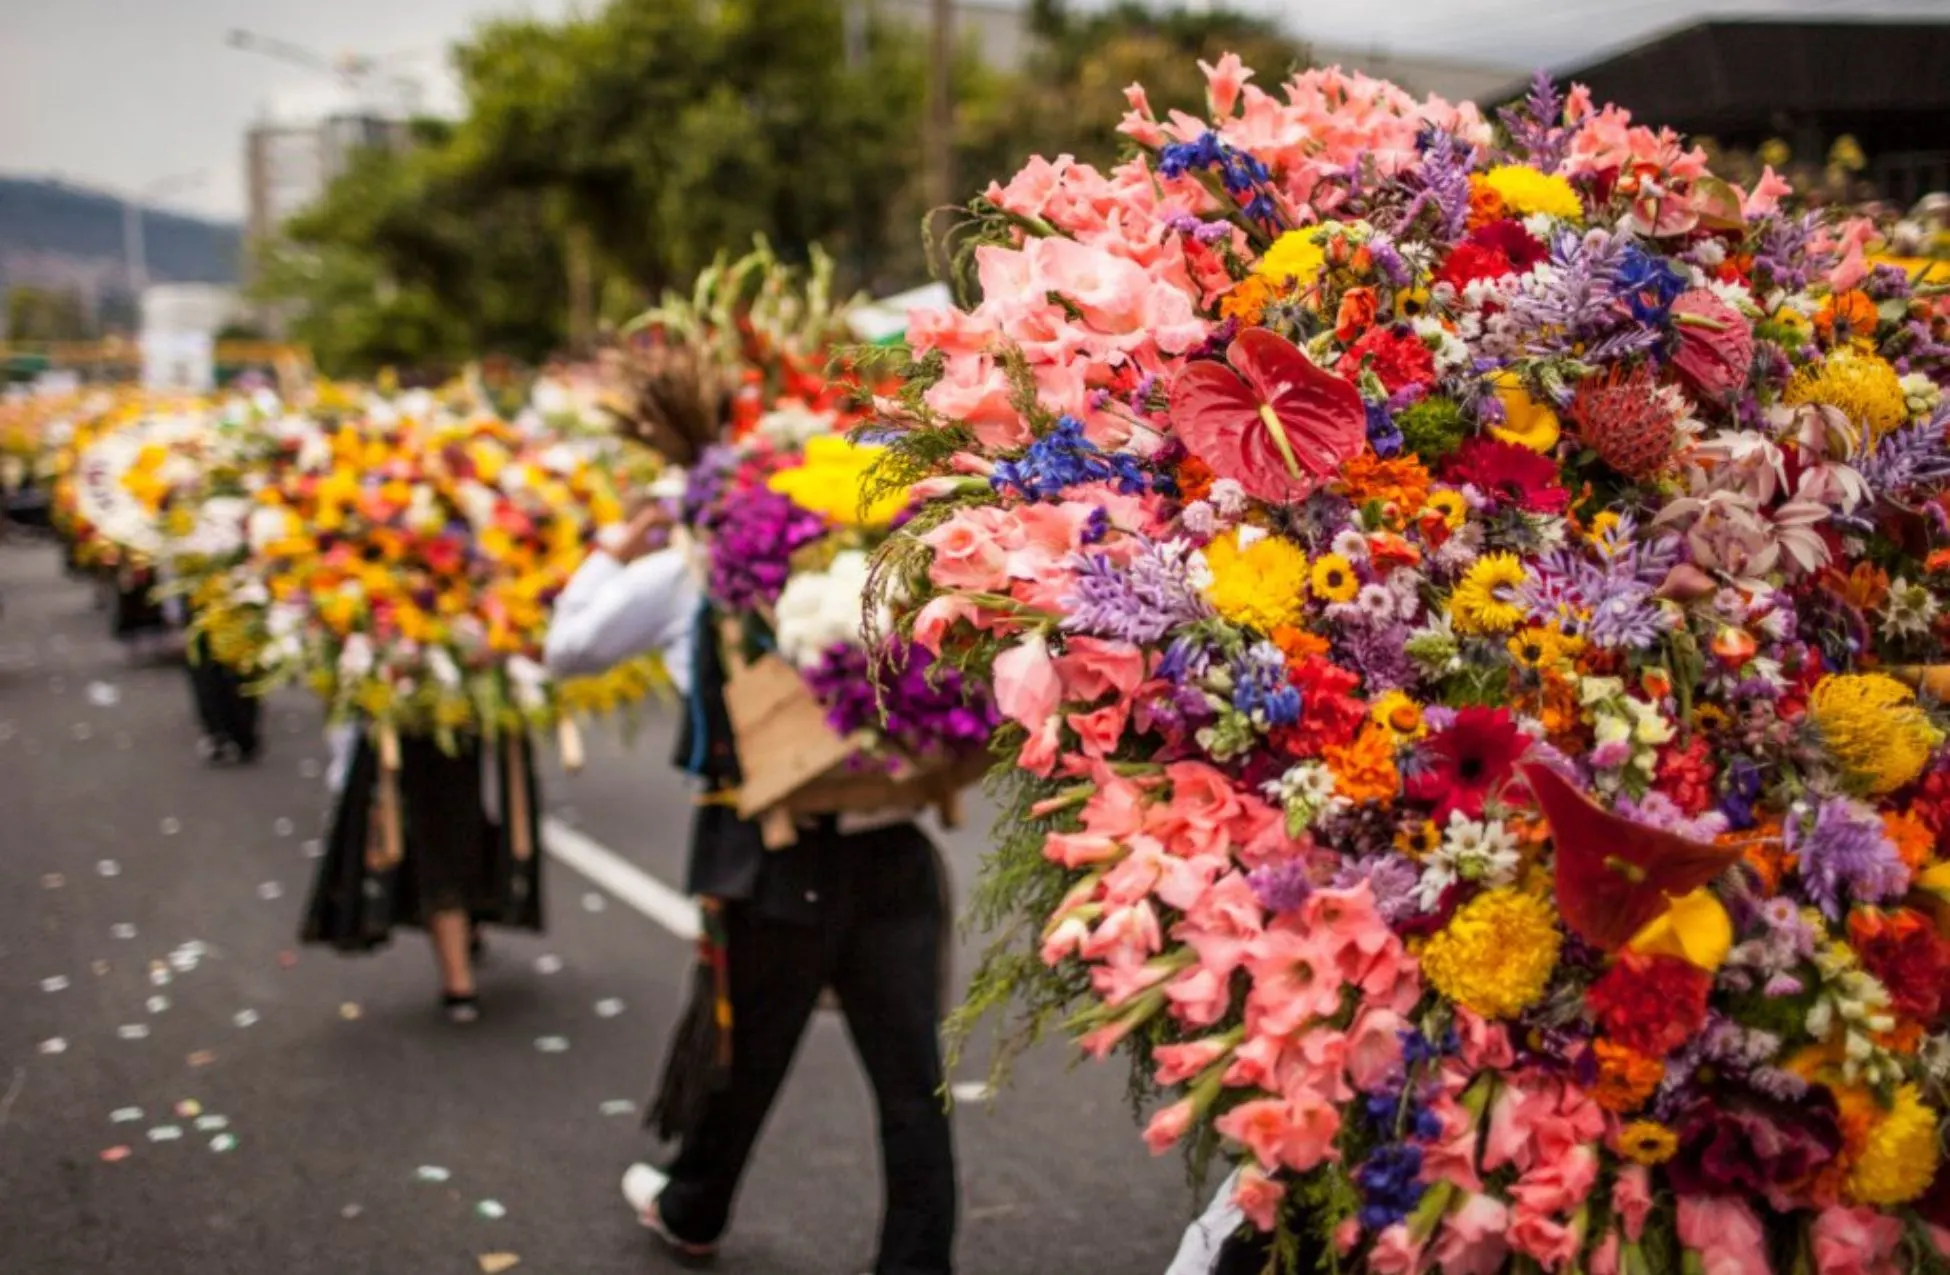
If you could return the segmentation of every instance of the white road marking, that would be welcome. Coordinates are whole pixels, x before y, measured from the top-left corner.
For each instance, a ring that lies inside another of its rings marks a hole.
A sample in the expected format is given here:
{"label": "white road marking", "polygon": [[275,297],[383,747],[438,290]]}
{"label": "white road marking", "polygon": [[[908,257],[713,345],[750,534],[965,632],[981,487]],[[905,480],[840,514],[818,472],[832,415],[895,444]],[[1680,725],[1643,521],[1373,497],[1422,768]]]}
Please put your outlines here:
{"label": "white road marking", "polygon": [[542,819],[541,831],[544,850],[553,858],[571,868],[680,939],[694,940],[701,930],[696,904],[688,897],[636,867],[598,841],[552,817]]}
{"label": "white road marking", "polygon": [[950,1087],[951,1095],[956,1102],[973,1104],[989,1101],[994,1095],[994,1091],[986,1081],[957,1082]]}

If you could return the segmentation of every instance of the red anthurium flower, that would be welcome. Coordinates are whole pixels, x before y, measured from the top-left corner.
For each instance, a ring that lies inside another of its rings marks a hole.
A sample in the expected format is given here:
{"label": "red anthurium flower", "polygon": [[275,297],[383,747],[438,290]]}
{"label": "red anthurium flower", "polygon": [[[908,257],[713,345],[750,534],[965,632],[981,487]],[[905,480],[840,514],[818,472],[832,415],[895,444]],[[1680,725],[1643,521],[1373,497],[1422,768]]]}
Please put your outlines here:
{"label": "red anthurium flower", "polygon": [[1197,362],[1181,370],[1172,388],[1170,412],[1171,425],[1188,449],[1218,476],[1238,481],[1248,494],[1273,504],[1303,499],[1366,445],[1366,411],[1353,384],[1313,364],[1295,345],[1267,329],[1251,328],[1240,334],[1227,349],[1228,366],[1217,362]]}
{"label": "red anthurium flower", "polygon": [[1741,856],[1739,847],[1697,842],[1623,818],[1599,807],[1563,776],[1540,763],[1518,763],[1550,828],[1555,854],[1555,893],[1559,910],[1570,930],[1603,951],[1619,949],[1666,909],[1672,899],[1709,883]]}

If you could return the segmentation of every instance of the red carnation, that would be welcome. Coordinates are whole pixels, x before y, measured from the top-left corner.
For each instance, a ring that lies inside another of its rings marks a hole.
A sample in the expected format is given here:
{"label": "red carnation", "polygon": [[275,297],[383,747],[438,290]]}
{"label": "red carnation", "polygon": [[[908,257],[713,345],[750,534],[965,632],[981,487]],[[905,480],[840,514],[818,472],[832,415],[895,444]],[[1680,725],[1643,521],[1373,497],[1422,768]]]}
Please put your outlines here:
{"label": "red carnation", "polygon": [[1292,757],[1316,756],[1324,747],[1350,742],[1367,716],[1367,705],[1349,694],[1359,685],[1359,676],[1322,657],[1313,655],[1288,671],[1288,682],[1300,691],[1302,706],[1300,719],[1292,725],[1278,728],[1271,734],[1274,743]]}
{"label": "red carnation", "polygon": [[1850,942],[1863,966],[1888,989],[1895,1013],[1927,1026],[1935,1020],[1941,1007],[1942,980],[1950,970],[1950,953],[1929,920],[1908,908],[1888,912],[1860,908],[1849,917]]}
{"label": "red carnation", "polygon": [[1559,513],[1569,506],[1569,494],[1559,483],[1560,473],[1555,462],[1519,445],[1478,437],[1467,440],[1445,467],[1449,481],[1470,485],[1490,499],[1536,513]]}
{"label": "red carnation", "polygon": [[1510,262],[1517,273],[1525,273],[1548,257],[1548,249],[1518,221],[1506,218],[1486,224],[1471,235],[1470,240],[1499,252]]}
{"label": "red carnation", "polygon": [[1408,386],[1433,384],[1436,376],[1432,353],[1412,331],[1399,331],[1391,327],[1372,327],[1356,340],[1342,356],[1335,368],[1340,375],[1351,380],[1358,376],[1365,362],[1391,396]]}
{"label": "red carnation", "polygon": [[1689,816],[1698,816],[1711,807],[1714,799],[1713,782],[1718,772],[1706,740],[1703,736],[1695,736],[1686,746],[1667,748],[1658,759],[1655,786]]}
{"label": "red carnation", "polygon": [[1446,824],[1451,813],[1459,810],[1470,819],[1481,818],[1486,800],[1509,776],[1531,742],[1507,710],[1469,706],[1458,711],[1452,725],[1428,738],[1421,752],[1422,768],[1409,778],[1405,791],[1412,800],[1431,804],[1430,818],[1439,825]]}
{"label": "red carnation", "polygon": [[1470,282],[1478,280],[1492,280],[1515,273],[1515,266],[1508,257],[1499,250],[1469,241],[1457,245],[1434,274],[1434,283],[1448,283],[1460,294]]}
{"label": "red carnation", "polygon": [[1586,1005],[1609,1038],[1648,1057],[1663,1058],[1699,1031],[1704,1024],[1711,979],[1706,972],[1680,958],[1663,955],[1648,955],[1626,950],[1608,972],[1586,991]]}

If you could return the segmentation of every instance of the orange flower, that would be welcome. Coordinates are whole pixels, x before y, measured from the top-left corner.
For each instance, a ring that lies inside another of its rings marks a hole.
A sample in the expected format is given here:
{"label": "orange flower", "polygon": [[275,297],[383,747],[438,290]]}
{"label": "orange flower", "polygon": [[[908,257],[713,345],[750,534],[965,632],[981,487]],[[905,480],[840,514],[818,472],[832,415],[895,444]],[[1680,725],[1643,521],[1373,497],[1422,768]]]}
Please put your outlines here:
{"label": "orange flower", "polygon": [[1785,840],[1778,820],[1768,819],[1749,831],[1724,833],[1716,840],[1717,844],[1743,847],[1743,862],[1759,876],[1763,892],[1770,895],[1776,893],[1782,880],[1795,866],[1796,857],[1785,850]]}
{"label": "orange flower", "polygon": [[1405,520],[1418,514],[1427,502],[1431,488],[1431,475],[1412,454],[1385,460],[1371,451],[1366,451],[1343,464],[1340,480],[1344,495],[1357,506],[1377,503],[1396,520]]}
{"label": "orange flower", "polygon": [[1639,1109],[1655,1092],[1665,1076],[1664,1062],[1602,1038],[1593,1042],[1592,1050],[1597,1062],[1597,1078],[1592,1092],[1594,1100],[1607,1110],[1623,1114]]}
{"label": "orange flower", "polygon": [[1337,794],[1358,803],[1388,805],[1401,782],[1395,763],[1395,735],[1379,724],[1371,721],[1364,725],[1354,740],[1346,745],[1331,745],[1323,749],[1322,758],[1335,774]]}
{"label": "orange flower", "polygon": [[1884,812],[1883,817],[1885,831],[1904,863],[1914,871],[1921,870],[1933,856],[1935,845],[1935,835],[1927,823],[1911,810],[1897,812]]}
{"label": "orange flower", "polygon": [[1854,607],[1865,612],[1880,609],[1888,595],[1890,582],[1887,573],[1871,563],[1864,561],[1856,564],[1852,572],[1845,576],[1836,571],[1829,571],[1824,582],[1831,592]]}
{"label": "orange flower", "polygon": [[1834,344],[1871,340],[1880,318],[1875,303],[1860,290],[1851,290],[1828,298],[1813,320],[1816,328],[1824,339]]}
{"label": "orange flower", "polygon": [[1570,735],[1581,727],[1583,719],[1577,680],[1555,669],[1545,669],[1542,678],[1543,692],[1541,705],[1537,715],[1552,738],[1561,738]]}
{"label": "orange flower", "polygon": [[1348,290],[1343,296],[1337,313],[1335,334],[1338,341],[1350,343],[1374,324],[1377,312],[1377,300],[1372,289],[1365,287],[1357,287]]}
{"label": "orange flower", "polygon": [[1209,495],[1215,476],[1209,466],[1194,456],[1188,455],[1179,463],[1178,482],[1183,499],[1187,501],[1202,500]]}
{"label": "orange flower", "polygon": [[1467,227],[1471,232],[1503,217],[1506,210],[1501,196],[1477,174],[1470,177],[1470,204]]}
{"label": "orange flower", "polygon": [[1297,665],[1312,657],[1325,656],[1331,647],[1325,638],[1289,624],[1275,626],[1270,635],[1271,639],[1281,650],[1291,665]]}
{"label": "orange flower", "polygon": [[1237,284],[1222,298],[1220,308],[1221,318],[1237,319],[1244,326],[1256,326],[1262,322],[1265,309],[1276,297],[1278,289],[1274,282],[1254,274]]}
{"label": "orange flower", "polygon": [[1379,532],[1369,537],[1368,541],[1370,560],[1376,571],[1385,575],[1399,567],[1414,567],[1422,561],[1422,553],[1418,546],[1401,535],[1390,532]]}

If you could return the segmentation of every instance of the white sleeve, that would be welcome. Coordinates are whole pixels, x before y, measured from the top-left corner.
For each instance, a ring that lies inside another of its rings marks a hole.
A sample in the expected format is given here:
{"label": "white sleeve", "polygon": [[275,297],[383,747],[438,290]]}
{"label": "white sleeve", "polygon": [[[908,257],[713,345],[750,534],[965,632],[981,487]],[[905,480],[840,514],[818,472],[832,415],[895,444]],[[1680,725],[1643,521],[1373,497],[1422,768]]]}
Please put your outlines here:
{"label": "white sleeve", "polygon": [[606,553],[593,554],[558,598],[545,643],[545,663],[557,677],[592,676],[634,657],[655,651],[663,652],[670,663],[685,649],[700,595],[684,552],[669,548],[622,566]]}
{"label": "white sleeve", "polygon": [[1243,1213],[1234,1202],[1234,1191],[1238,1175],[1236,1171],[1221,1186],[1207,1211],[1186,1230],[1177,1254],[1165,1275],[1209,1275],[1215,1268],[1226,1241],[1244,1222]]}

